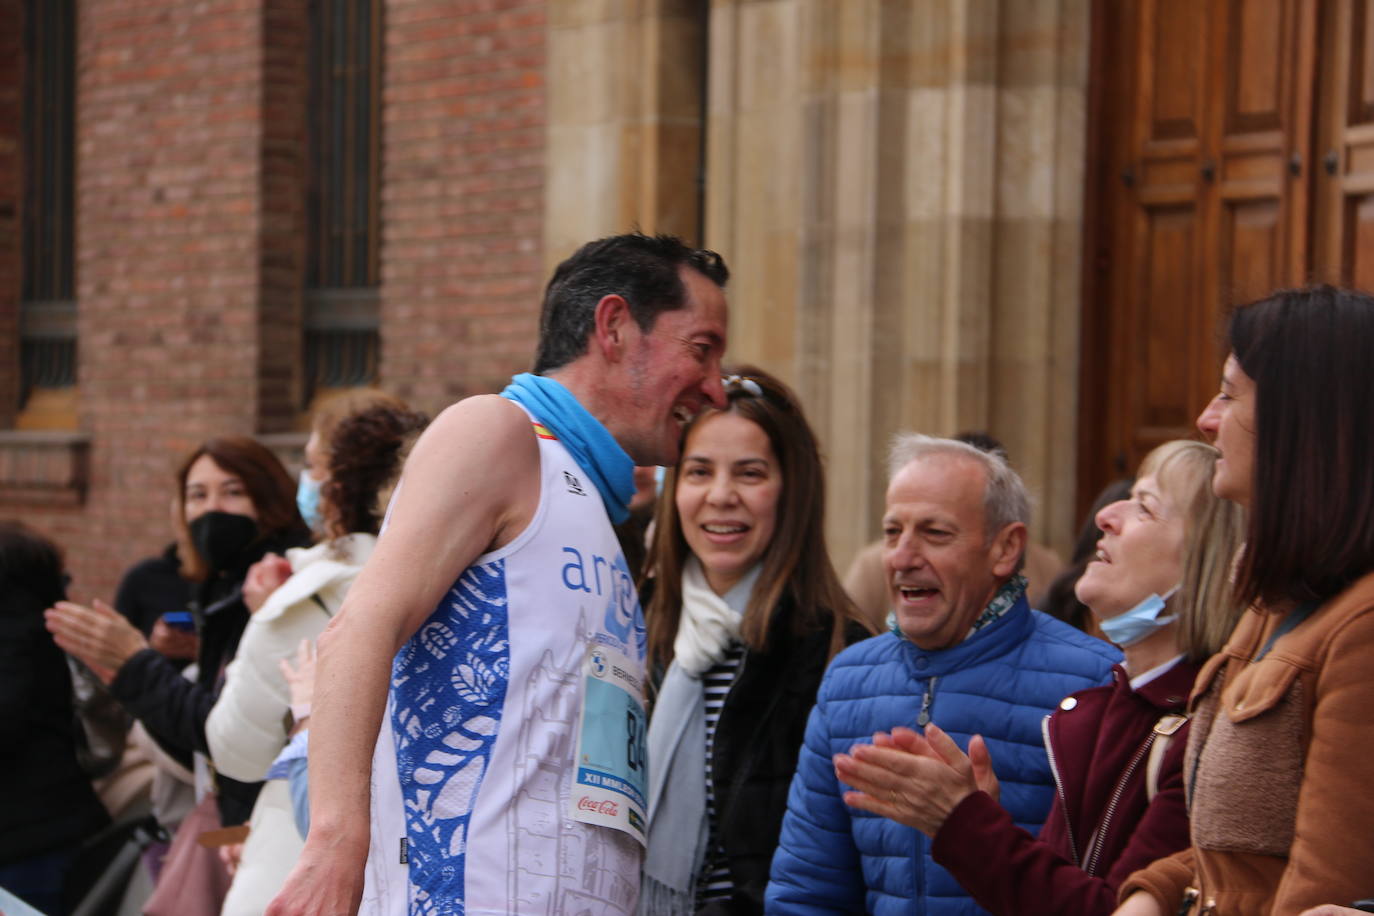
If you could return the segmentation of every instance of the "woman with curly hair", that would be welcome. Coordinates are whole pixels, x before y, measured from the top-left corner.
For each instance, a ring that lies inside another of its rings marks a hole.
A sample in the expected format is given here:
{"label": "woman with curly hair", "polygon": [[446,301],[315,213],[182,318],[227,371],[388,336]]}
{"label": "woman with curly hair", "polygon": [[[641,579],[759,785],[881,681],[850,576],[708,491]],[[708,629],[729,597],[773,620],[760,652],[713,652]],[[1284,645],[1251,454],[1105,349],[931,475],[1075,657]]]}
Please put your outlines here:
{"label": "woman with curly hair", "polygon": [[[327,536],[319,545],[265,558],[248,576],[265,593],[274,579],[285,579],[261,599],[246,630],[237,657],[227,670],[225,686],[205,725],[211,754],[218,771],[238,779],[263,780],[274,760],[287,745],[289,733],[309,716],[308,708],[293,707],[282,661],[294,655],[302,642],[313,642],[340,606],[350,585],[371,553],[381,521],[382,496],[398,475],[406,447],[428,420],[393,398],[373,392],[353,412],[336,419],[321,449],[319,424],[308,446],[307,473],[323,471],[316,528]],[[251,816],[249,835],[222,913],[262,913],[299,855],[303,841],[295,825],[287,783],[274,778],[266,783]]]}

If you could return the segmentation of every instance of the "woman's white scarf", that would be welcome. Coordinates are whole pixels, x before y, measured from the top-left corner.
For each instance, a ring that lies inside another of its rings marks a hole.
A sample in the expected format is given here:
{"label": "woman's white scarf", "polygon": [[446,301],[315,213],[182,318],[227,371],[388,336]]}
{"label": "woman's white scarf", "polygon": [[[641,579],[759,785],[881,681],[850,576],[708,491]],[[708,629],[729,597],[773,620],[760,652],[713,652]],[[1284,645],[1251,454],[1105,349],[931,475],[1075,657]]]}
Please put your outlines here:
{"label": "woman's white scarf", "polygon": [[[722,661],[731,645],[739,641],[742,612],[734,609],[712,590],[706,579],[702,565],[695,555],[689,555],[684,566],[681,583],[682,609],[674,645],[674,661],[692,677],[698,678],[712,666]],[[734,593],[746,583],[750,592],[758,573],[757,566],[730,592]]]}
{"label": "woman's white scarf", "polygon": [[666,916],[695,913],[695,883],[705,861],[708,832],[705,775],[705,711],[702,675],[725,657],[732,644],[739,641],[740,621],[758,574],[757,565],[723,598],[710,588],[698,558],[689,554],[682,575],[682,607],[674,649],[674,659],[668,669],[651,717],[648,738],[650,768],[648,841],[639,906],[639,913]]}

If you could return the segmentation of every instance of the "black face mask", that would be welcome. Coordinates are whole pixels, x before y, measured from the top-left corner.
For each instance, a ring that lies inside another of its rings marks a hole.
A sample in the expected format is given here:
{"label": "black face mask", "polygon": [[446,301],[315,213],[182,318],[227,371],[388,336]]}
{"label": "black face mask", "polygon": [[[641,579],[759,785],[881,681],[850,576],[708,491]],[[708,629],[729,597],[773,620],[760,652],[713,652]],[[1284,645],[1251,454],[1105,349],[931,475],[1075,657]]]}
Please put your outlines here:
{"label": "black face mask", "polygon": [[211,571],[220,572],[235,569],[245,557],[245,551],[258,537],[258,527],[255,520],[247,516],[212,510],[201,515],[189,524],[189,532],[194,546]]}

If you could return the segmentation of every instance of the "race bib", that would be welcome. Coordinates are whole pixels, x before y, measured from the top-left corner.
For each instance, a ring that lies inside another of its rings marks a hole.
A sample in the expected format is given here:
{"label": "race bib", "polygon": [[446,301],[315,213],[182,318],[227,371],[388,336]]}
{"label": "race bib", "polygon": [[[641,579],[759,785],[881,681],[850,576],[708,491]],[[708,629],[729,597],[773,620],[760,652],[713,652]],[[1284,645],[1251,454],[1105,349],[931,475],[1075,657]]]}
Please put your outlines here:
{"label": "race bib", "polygon": [[645,844],[645,795],[647,780],[646,719],[639,665],[620,652],[604,645],[592,644],[584,660],[581,718],[579,723],[575,778],[570,795],[570,816],[577,821],[620,829]]}

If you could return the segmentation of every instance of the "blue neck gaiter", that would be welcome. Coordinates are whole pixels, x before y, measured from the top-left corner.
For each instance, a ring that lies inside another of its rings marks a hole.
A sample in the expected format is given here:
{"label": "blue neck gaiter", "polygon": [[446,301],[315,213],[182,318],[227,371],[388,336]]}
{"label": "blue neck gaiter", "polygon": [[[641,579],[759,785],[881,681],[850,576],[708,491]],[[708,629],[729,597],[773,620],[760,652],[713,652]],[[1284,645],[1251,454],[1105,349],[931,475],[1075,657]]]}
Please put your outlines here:
{"label": "blue neck gaiter", "polygon": [[500,394],[525,407],[558,438],[596,485],[611,520],[616,525],[626,520],[629,514],[628,505],[635,492],[632,460],[601,423],[584,408],[565,386],[553,379],[522,372]]}

